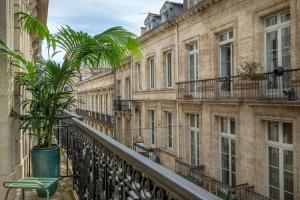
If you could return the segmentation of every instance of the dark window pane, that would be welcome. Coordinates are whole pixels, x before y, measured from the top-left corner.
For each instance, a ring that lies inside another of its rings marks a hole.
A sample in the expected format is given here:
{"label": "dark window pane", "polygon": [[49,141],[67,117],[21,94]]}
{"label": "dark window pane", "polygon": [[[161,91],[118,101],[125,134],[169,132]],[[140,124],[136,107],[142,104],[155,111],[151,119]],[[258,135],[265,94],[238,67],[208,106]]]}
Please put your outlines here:
{"label": "dark window pane", "polygon": [[271,167],[269,167],[269,181],[271,186],[279,187],[279,169]]}
{"label": "dark window pane", "polygon": [[279,141],[278,125],[278,122],[268,122],[268,139],[272,141]]}
{"label": "dark window pane", "polygon": [[285,192],[284,195],[284,200],[294,200],[294,198],[293,194]]}
{"label": "dark window pane", "polygon": [[284,173],[284,190],[288,192],[293,193],[294,189],[293,191],[293,173],[285,172]]}
{"label": "dark window pane", "polygon": [[231,155],[235,156],[236,155],[236,151],[235,140],[232,139],[231,142]]}
{"label": "dark window pane", "polygon": [[275,200],[279,200],[280,196],[279,193],[279,189],[273,187],[269,187],[269,195],[271,199]]}
{"label": "dark window pane", "polygon": [[292,151],[284,150],[283,149],[284,165],[284,169],[286,170],[293,171],[293,153]]}
{"label": "dark window pane", "polygon": [[227,170],[222,170],[222,182],[229,185],[229,171]]}
{"label": "dark window pane", "polygon": [[230,132],[231,134],[235,134],[235,119],[231,118],[230,121]]}
{"label": "dark window pane", "polygon": [[283,123],[283,142],[289,144],[293,144],[293,132],[292,123]]}
{"label": "dark window pane", "polygon": [[229,139],[227,138],[222,137],[221,140],[221,148],[222,152],[227,153],[229,153]]}
{"label": "dark window pane", "polygon": [[227,123],[227,118],[221,117],[221,132],[226,133],[228,132]]}
{"label": "dark window pane", "polygon": [[227,169],[229,169],[229,155],[227,154],[222,154],[222,168]]}
{"label": "dark window pane", "polygon": [[278,148],[270,147],[269,148],[269,164],[270,166],[279,167],[279,150]]}

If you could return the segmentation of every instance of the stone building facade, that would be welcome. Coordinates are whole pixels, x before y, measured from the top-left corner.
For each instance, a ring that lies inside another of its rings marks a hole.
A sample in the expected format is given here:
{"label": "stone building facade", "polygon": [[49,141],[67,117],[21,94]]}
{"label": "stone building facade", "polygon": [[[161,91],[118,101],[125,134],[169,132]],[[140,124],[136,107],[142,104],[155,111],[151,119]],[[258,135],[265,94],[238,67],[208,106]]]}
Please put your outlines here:
{"label": "stone building facade", "polygon": [[[0,133],[0,182],[19,179],[20,178],[27,175],[28,170],[28,143],[25,136],[20,133],[19,124],[12,119],[9,115],[11,109],[20,110],[19,102],[25,92],[15,88],[14,83],[14,77],[15,69],[9,64],[10,62],[6,56],[0,54]],[[16,13],[21,11],[29,13],[36,16],[41,21],[46,22],[48,10],[48,0],[42,0],[18,1],[4,0],[0,0],[0,39],[8,45],[12,49],[21,54],[28,59],[33,59],[40,54],[41,42],[35,38],[32,38],[21,30],[20,25]],[[4,190],[1,183],[0,188],[0,199],[4,199]]]}
{"label": "stone building facade", "polygon": [[[300,161],[299,157],[300,151],[300,105],[299,101],[300,93],[300,25],[300,0],[205,0],[199,1],[185,0],[182,5],[182,11],[158,24],[149,25],[149,18],[160,18],[164,13],[149,16],[145,23],[148,28],[142,28],[142,35],[138,38],[142,43],[141,49],[144,57],[140,60],[133,61],[123,70],[116,72],[113,92],[117,94],[122,91],[122,95],[111,95],[116,100],[124,106],[123,100],[130,100],[130,110],[114,107],[115,138],[127,145],[134,147],[136,142],[147,150],[154,148],[160,163],[172,170],[176,170],[178,160],[192,166],[200,166],[206,175],[232,186],[247,183],[254,186],[256,191],[273,199],[300,199]],[[246,62],[262,66],[257,72],[263,73],[254,77],[241,72],[241,64]],[[125,88],[128,83],[131,92],[127,93]]]}

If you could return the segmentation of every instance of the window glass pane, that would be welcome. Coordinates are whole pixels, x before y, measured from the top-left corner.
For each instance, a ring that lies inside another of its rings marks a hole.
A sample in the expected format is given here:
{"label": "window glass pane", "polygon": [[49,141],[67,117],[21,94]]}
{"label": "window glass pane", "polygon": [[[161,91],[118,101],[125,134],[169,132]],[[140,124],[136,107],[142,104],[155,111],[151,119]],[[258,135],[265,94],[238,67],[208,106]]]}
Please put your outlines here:
{"label": "window glass pane", "polygon": [[286,27],[281,30],[282,40],[282,67],[288,68],[291,67],[291,57],[290,48],[291,44],[290,31],[290,27]]}
{"label": "window glass pane", "polygon": [[222,117],[220,118],[221,124],[221,132],[223,133],[227,133],[228,131],[228,126],[227,128],[228,123],[227,120],[229,119]]}
{"label": "window glass pane", "polygon": [[283,142],[289,144],[293,144],[293,132],[292,123],[283,123]]}
{"label": "window glass pane", "polygon": [[277,16],[272,16],[274,17],[270,17],[266,19],[266,25],[267,27],[272,26],[277,24]]}
{"label": "window glass pane", "polygon": [[279,137],[278,126],[278,122],[268,122],[268,139],[271,141],[279,141]]}
{"label": "window glass pane", "polygon": [[220,35],[220,42],[226,41],[227,39],[227,33],[224,33]]}
{"label": "window glass pane", "polygon": [[227,154],[222,153],[222,168],[227,169],[229,169],[229,155]]}
{"label": "window glass pane", "polygon": [[232,172],[236,172],[236,158],[237,157],[233,156],[231,158],[231,168]]}
{"label": "window glass pane", "polygon": [[221,77],[231,76],[231,61],[232,51],[231,44],[232,43],[220,46],[220,51],[221,55],[220,62],[221,66],[220,64],[221,70],[220,68],[221,73]]}
{"label": "window glass pane", "polygon": [[279,150],[278,148],[270,147],[269,148],[269,165],[275,167],[279,167]]}
{"label": "window glass pane", "polygon": [[284,169],[286,170],[293,171],[293,151],[285,150],[283,150],[284,164]]}
{"label": "window glass pane", "polygon": [[228,185],[229,185],[229,171],[228,170],[224,170],[223,168],[222,173],[222,182]]}
{"label": "window glass pane", "polygon": [[293,194],[286,192],[284,194],[284,200],[294,200]]}
{"label": "window glass pane", "polygon": [[266,50],[267,56],[266,54],[267,62],[267,69],[268,71],[272,71],[274,68],[278,66],[278,58],[277,54],[278,48],[278,37],[277,30],[274,31],[270,32],[269,31],[266,35]]}
{"label": "window glass pane", "polygon": [[282,13],[281,16],[281,22],[285,22],[290,20],[290,12],[284,12],[286,13]]}
{"label": "window glass pane", "polygon": [[233,139],[229,140],[231,141],[231,155],[234,156],[236,155],[236,149],[235,140]]}
{"label": "window glass pane", "polygon": [[236,119],[232,118],[230,120],[230,132],[231,134],[235,134],[235,120]]}
{"label": "window glass pane", "polygon": [[232,39],[233,37],[233,31],[230,31],[229,34],[229,39]]}
{"label": "window glass pane", "polygon": [[232,173],[232,182],[231,186],[235,186],[236,184],[236,177],[235,173]]}
{"label": "window glass pane", "polygon": [[273,187],[269,187],[269,196],[270,198],[275,200],[279,200],[280,196],[279,193],[279,189]]}
{"label": "window glass pane", "polygon": [[190,127],[195,127],[195,115],[194,114],[190,114]]}
{"label": "window glass pane", "polygon": [[172,55],[173,54],[169,53],[167,55],[167,86],[170,87],[172,86]]}
{"label": "window glass pane", "polygon": [[277,168],[269,167],[269,181],[271,186],[279,187],[279,169]]}
{"label": "window glass pane", "polygon": [[293,173],[285,172],[284,173],[284,190],[290,193],[293,193],[293,186],[294,188],[293,183]]}
{"label": "window glass pane", "polygon": [[222,137],[221,140],[221,148],[222,152],[227,153],[229,153],[229,139],[224,137]]}

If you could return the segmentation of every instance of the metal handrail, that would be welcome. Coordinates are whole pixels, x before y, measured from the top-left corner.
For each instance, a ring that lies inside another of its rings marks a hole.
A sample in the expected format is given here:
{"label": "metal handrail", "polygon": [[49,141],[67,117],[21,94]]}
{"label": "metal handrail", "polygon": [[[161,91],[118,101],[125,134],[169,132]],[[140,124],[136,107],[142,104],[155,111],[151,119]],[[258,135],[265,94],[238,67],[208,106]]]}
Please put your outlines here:
{"label": "metal handrail", "polygon": [[92,139],[94,142],[99,144],[114,154],[118,157],[130,164],[135,169],[154,182],[157,186],[166,190],[168,194],[173,195],[172,198],[176,199],[193,200],[220,200],[220,198],[214,195],[194,184],[188,181],[164,167],[148,159],[131,149],[111,138],[98,130],[93,128],[87,124],[79,120],[75,119],[69,119],[70,125],[76,127],[76,131],[77,130],[86,137]]}

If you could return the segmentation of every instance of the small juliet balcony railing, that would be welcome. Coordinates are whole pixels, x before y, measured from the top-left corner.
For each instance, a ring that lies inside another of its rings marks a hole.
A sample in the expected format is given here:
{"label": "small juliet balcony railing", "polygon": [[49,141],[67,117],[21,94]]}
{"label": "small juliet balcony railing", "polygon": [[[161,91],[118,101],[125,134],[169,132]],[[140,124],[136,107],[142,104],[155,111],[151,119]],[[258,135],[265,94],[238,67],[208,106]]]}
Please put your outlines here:
{"label": "small juliet balcony railing", "polygon": [[176,173],[204,189],[214,194],[224,200],[269,200],[269,198],[262,195],[254,191],[254,186],[249,186],[248,184],[244,184],[236,186],[230,186],[225,184],[220,181],[208,176],[204,172],[204,166],[192,166],[186,163],[179,159],[175,159],[175,169]]}
{"label": "small juliet balcony railing", "polygon": [[117,112],[130,112],[132,108],[132,100],[115,100],[113,101],[114,107],[114,111]]}
{"label": "small juliet balcony railing", "polygon": [[148,159],[106,135],[93,128],[76,118],[77,116],[67,112],[65,113],[74,117],[62,121],[57,137],[59,142],[66,152],[68,159],[72,166],[74,188],[79,200],[118,200],[133,199],[180,200],[220,200],[220,198],[214,195],[174,173],[162,166]]}
{"label": "small juliet balcony railing", "polygon": [[199,80],[182,82],[177,82],[177,99],[182,100],[270,100],[293,101],[300,99],[300,67],[295,69],[290,69],[286,70],[280,75],[272,73],[260,73],[253,76],[252,77],[248,76],[232,76],[219,78]]}

